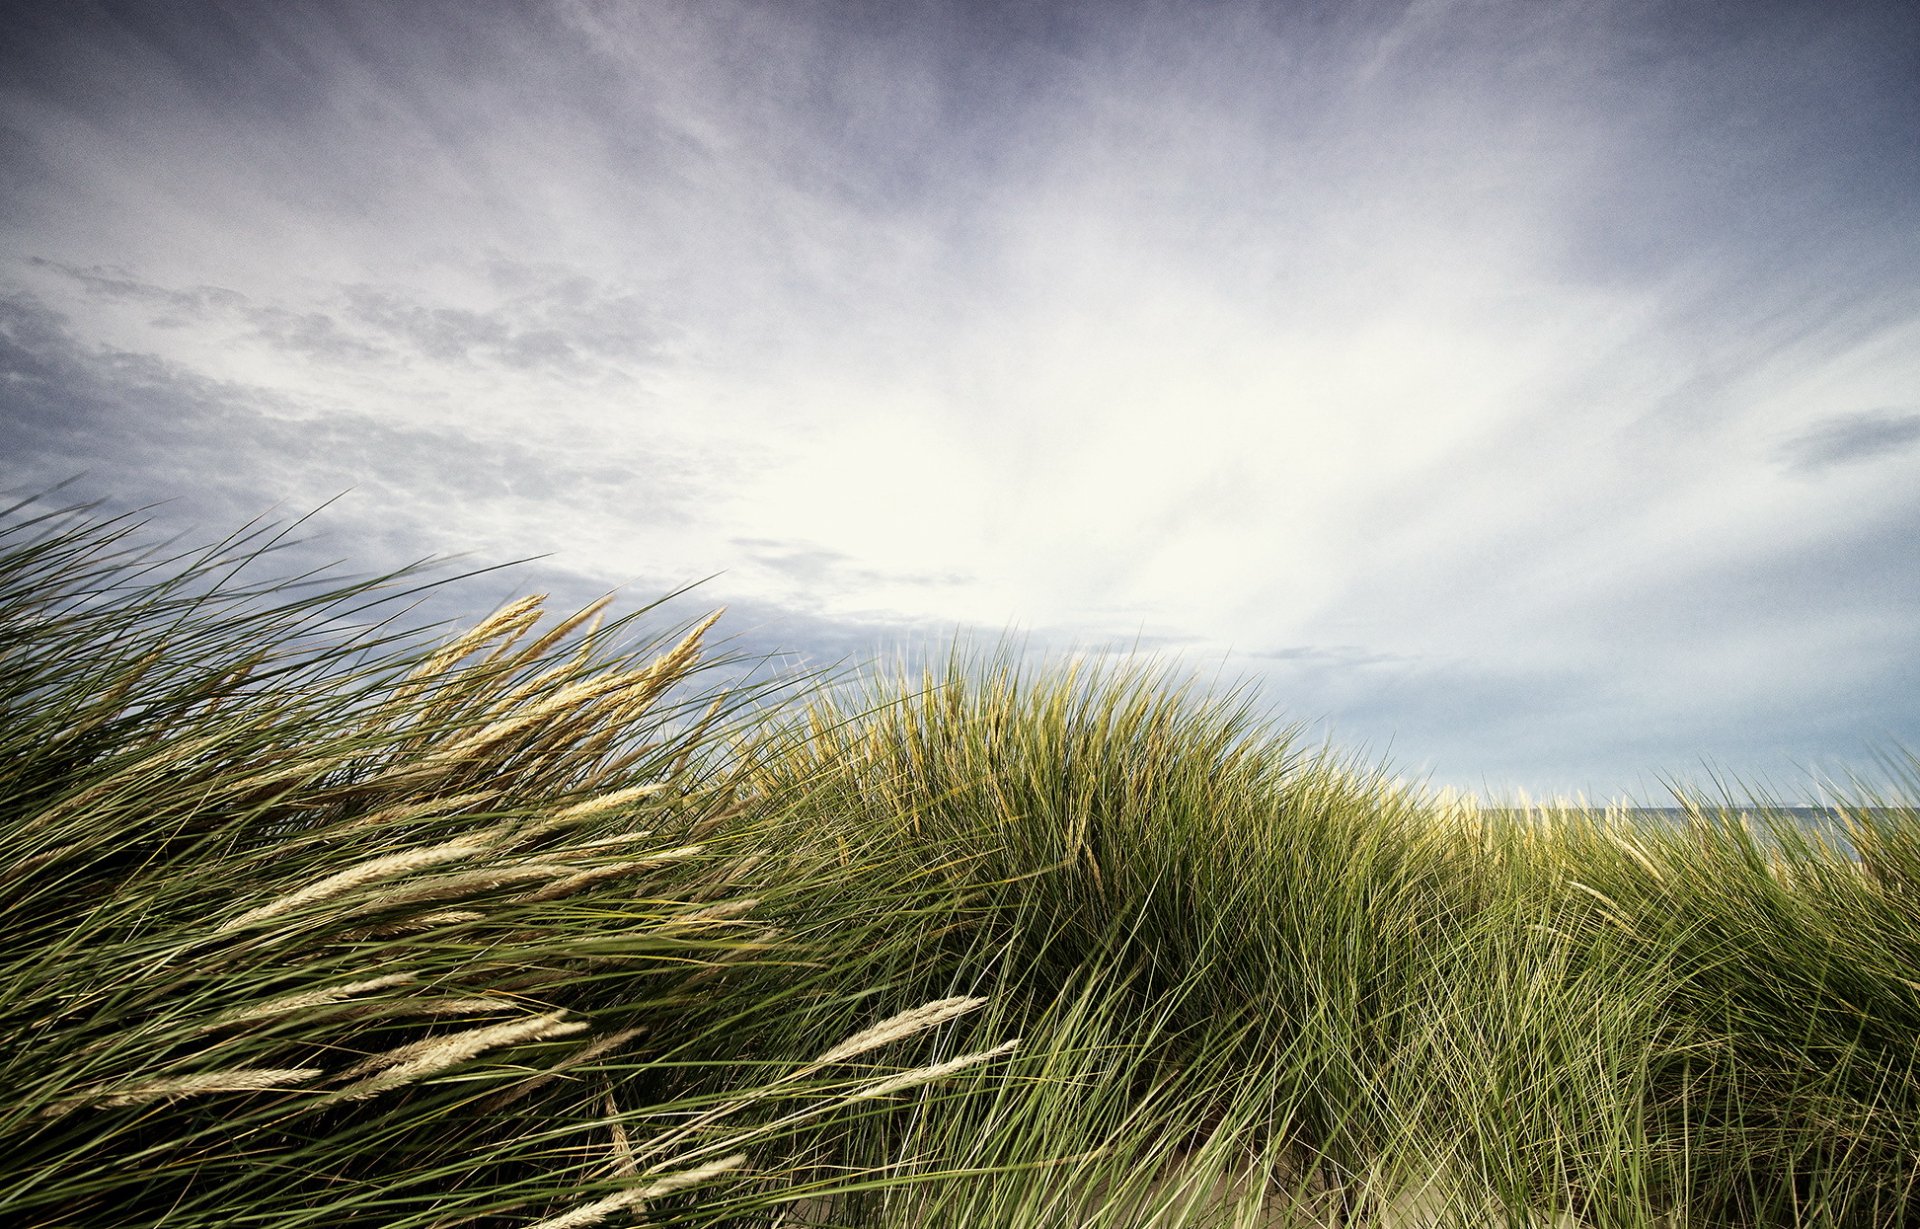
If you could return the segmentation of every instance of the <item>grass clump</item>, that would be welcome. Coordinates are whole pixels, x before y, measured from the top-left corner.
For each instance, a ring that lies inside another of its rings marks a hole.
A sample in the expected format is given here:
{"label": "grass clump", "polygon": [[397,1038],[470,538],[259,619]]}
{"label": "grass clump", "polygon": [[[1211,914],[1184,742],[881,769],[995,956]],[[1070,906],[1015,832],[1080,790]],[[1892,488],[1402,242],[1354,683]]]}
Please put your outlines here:
{"label": "grass clump", "polygon": [[594,608],[546,626],[539,598],[513,603],[451,641],[399,631],[392,602],[418,580],[247,579],[273,543],[258,532],[171,559],[144,551],[129,523],[19,514],[0,536],[0,857],[0,1213],[19,1224],[1121,1226],[1329,1225],[1900,1226],[1920,1205],[1920,823],[1904,793],[1836,809],[1845,840],[1813,834],[1778,808],[1692,805],[1681,823],[1579,809],[1496,811],[1430,798],[1258,720],[1244,695],[1198,695],[1153,670],[957,654],[941,674],[781,696],[713,684],[706,618],[649,635]]}
{"label": "grass clump", "polygon": [[[794,1132],[884,1093],[884,1076],[846,1070],[844,1053],[804,1066],[814,1039],[781,1027],[790,1001],[809,999],[819,952],[760,917],[750,886],[763,824],[725,751],[744,697],[699,686],[710,617],[647,639],[593,608],[543,629],[540,598],[517,601],[448,643],[394,630],[395,577],[346,584],[309,576],[250,581],[275,541],[259,531],[171,558],[141,548],[133,524],[17,515],[0,538],[0,933],[0,1213],[10,1225],[591,1224],[643,1210],[660,1222],[701,1221],[763,1205]],[[946,1022],[951,1013],[893,1029],[892,1045]]]}

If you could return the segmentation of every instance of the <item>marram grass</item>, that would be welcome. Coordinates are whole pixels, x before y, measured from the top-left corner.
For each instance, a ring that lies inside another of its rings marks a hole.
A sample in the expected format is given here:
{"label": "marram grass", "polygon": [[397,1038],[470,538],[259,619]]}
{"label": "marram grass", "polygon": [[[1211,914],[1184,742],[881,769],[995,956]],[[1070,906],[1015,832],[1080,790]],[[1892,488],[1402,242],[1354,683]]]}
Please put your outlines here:
{"label": "marram grass", "polygon": [[252,530],[191,554],[156,554],[134,524],[24,507],[0,525],[0,1216],[7,1225],[775,1226],[1896,1226],[1920,1219],[1920,835],[1912,761],[1835,813],[1845,841],[1809,834],[1766,806],[1704,806],[1676,825],[1572,808],[1499,812],[1423,795],[1254,720],[1243,698],[1194,693],[1146,667],[1020,669],[1009,656],[959,653],[942,673],[776,695],[717,683],[711,616],[668,626],[657,608],[608,619],[604,603],[558,618],[529,596],[449,638],[400,626],[416,574],[353,582],[272,574],[272,534]]}

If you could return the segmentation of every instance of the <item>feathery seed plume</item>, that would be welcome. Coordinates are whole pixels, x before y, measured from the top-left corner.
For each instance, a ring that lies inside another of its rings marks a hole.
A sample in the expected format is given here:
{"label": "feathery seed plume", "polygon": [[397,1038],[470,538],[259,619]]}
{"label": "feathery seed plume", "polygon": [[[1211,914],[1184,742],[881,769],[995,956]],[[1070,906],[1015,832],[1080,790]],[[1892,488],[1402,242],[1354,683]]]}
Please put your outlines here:
{"label": "feathery seed plume", "polygon": [[575,873],[572,867],[547,863],[477,869],[428,879],[412,885],[399,887],[356,906],[351,912],[356,914],[404,905],[450,899],[523,883],[559,878]]}
{"label": "feathery seed plume", "polygon": [[417,977],[410,973],[395,973],[355,982],[293,994],[224,1013],[203,1027],[210,1029],[233,1023],[296,1011],[311,1007],[333,1004],[356,995],[400,985],[417,983]]}
{"label": "feathery seed plume", "polygon": [[610,1093],[605,1093],[602,1099],[603,1111],[607,1117],[612,1146],[613,1160],[610,1168],[617,1177],[634,1177],[638,1175],[638,1165],[626,1127],[619,1119],[619,1111]]}
{"label": "feathery seed plume", "polygon": [[30,876],[41,867],[70,853],[78,847],[70,843],[57,846],[27,857],[0,871],[0,885]]}
{"label": "feathery seed plume", "polygon": [[625,832],[568,846],[568,852],[576,854],[607,849],[652,838],[656,833],[650,829]]}
{"label": "feathery seed plume", "polygon": [[646,1032],[646,1028],[634,1027],[608,1034],[569,1054],[542,1072],[484,1102],[482,1107],[491,1112],[522,1099],[533,1091],[557,1079],[567,1071],[592,1061],[623,1046]]}
{"label": "feathery seed plume", "polygon": [[368,1006],[378,1008],[378,1014],[400,1016],[431,1015],[465,1015],[494,1013],[517,1010],[522,1005],[513,1000],[497,997],[459,997],[455,998],[403,1000],[392,1004],[372,1004]]}
{"label": "feathery seed plume", "polygon": [[216,933],[222,933],[250,923],[281,915],[307,905],[338,897],[367,884],[404,875],[413,871],[472,856],[484,850],[489,842],[475,837],[467,837],[440,845],[378,857],[351,867],[230,920],[217,928]]}
{"label": "feathery seed plume", "polygon": [[436,652],[414,672],[413,678],[420,679],[436,676],[502,633],[510,631],[516,635],[524,633],[525,628],[538,619],[539,612],[547,594],[533,594],[519,599],[501,608]]}
{"label": "feathery seed plume", "polygon": [[320,1068],[236,1068],[146,1081],[103,1090],[96,1093],[59,1102],[42,1113],[45,1117],[86,1106],[105,1108],[128,1106],[158,1100],[212,1093],[262,1091],[307,1082],[323,1074]]}
{"label": "feathery seed plume", "polygon": [[1020,1044],[1020,1039],[1014,1039],[992,1049],[961,1056],[951,1060],[910,1071],[857,1091],[851,1095],[850,1100],[877,1098],[933,1081],[967,1068],[985,1063],[1010,1052]]}
{"label": "feathery seed plume", "polygon": [[1657,882],[1664,882],[1664,876],[1648,855],[1632,841],[1623,836],[1615,838],[1618,846]]}
{"label": "feathery seed plume", "polygon": [[567,1213],[538,1222],[528,1229],[579,1229],[599,1223],[614,1213],[692,1186],[744,1165],[746,1161],[745,1154],[736,1154],[683,1172],[666,1176],[644,1187],[619,1193],[583,1206]]}
{"label": "feathery seed plume", "polygon": [[575,1034],[589,1028],[584,1021],[567,1021],[563,1010],[532,1017],[479,1027],[402,1046],[365,1060],[343,1074],[343,1079],[369,1071],[380,1071],[341,1090],[336,1095],[343,1100],[360,1100],[409,1084],[475,1057],[488,1050]]}
{"label": "feathery seed plume", "polygon": [[607,594],[567,617],[533,643],[518,653],[516,660],[529,661],[539,658],[541,654],[564,638],[569,633],[587,621],[598,617],[614,599],[614,594]]}
{"label": "feathery seed plume", "polygon": [[661,924],[662,928],[682,925],[697,924],[726,920],[751,910],[760,904],[759,898],[746,898],[738,900],[726,902],[667,920]]}
{"label": "feathery seed plume", "polygon": [[811,1065],[816,1067],[844,1061],[892,1042],[937,1026],[979,1008],[987,1002],[987,998],[959,996],[930,1002],[891,1017],[848,1038],[821,1055]]}
{"label": "feathery seed plume", "polygon": [[543,827],[585,818],[618,808],[660,792],[669,787],[667,782],[653,782],[624,789],[612,791],[556,811],[543,822]]}
{"label": "feathery seed plume", "polygon": [[540,902],[559,898],[601,882],[650,869],[697,854],[705,846],[691,845],[640,859],[617,862],[577,872],[552,882],[521,898],[527,902]]}
{"label": "feathery seed plume", "polygon": [[337,829],[342,832],[389,824],[397,824],[430,815],[450,815],[465,807],[487,801],[497,795],[498,791],[493,789],[483,789],[450,797],[415,802],[384,808],[353,820]]}

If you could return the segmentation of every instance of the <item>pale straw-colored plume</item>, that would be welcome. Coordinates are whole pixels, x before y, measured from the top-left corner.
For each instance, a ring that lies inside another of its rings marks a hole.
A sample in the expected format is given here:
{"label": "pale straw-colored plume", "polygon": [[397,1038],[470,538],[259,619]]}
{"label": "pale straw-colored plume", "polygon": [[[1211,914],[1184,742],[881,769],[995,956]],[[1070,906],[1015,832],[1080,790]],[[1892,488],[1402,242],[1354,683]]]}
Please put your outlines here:
{"label": "pale straw-colored plume", "polygon": [[668,919],[661,923],[662,928],[685,925],[697,925],[730,920],[757,907],[762,902],[757,898],[746,898],[722,903],[687,914]]}
{"label": "pale straw-colored plume", "polygon": [[584,1205],[564,1214],[537,1222],[528,1229],[580,1229],[600,1223],[614,1214],[707,1181],[722,1174],[742,1167],[746,1162],[746,1154],[736,1154],[675,1174],[667,1175],[643,1187],[630,1190]]}
{"label": "pale straw-colored plume", "polygon": [[78,847],[73,844],[63,844],[19,860],[10,866],[0,870],[0,884],[10,883],[14,880],[28,878],[42,867],[70,853]]}
{"label": "pale straw-colored plume", "polygon": [[573,657],[519,682],[488,701],[492,719],[499,720],[512,713],[528,700],[547,694],[586,671],[591,661],[591,644],[583,644]]}
{"label": "pale straw-colored plume", "polygon": [[467,1015],[495,1013],[518,1010],[523,1006],[514,1000],[499,997],[470,996],[435,999],[414,999],[367,1005],[381,1015],[404,1016]]}
{"label": "pale straw-colored plume", "polygon": [[481,868],[427,879],[413,884],[399,886],[356,905],[351,912],[355,914],[378,910],[452,899],[513,886],[564,877],[575,873],[575,867],[551,863],[527,863],[516,865]]}
{"label": "pale straw-colored plume", "polygon": [[[430,729],[435,722],[463,706],[474,713],[488,707],[497,715],[510,709],[521,698],[578,672],[588,663],[608,597],[561,621],[556,629],[544,634],[530,647],[515,651],[515,644],[545,616],[537,604],[509,625],[502,624],[493,638],[499,642],[453,686],[444,687],[442,696],[426,706],[421,715],[422,728]],[[516,667],[539,660],[539,655],[589,618],[594,628],[588,632],[573,660],[516,685],[511,680]],[[484,644],[484,640],[473,642],[475,651]],[[432,686],[431,678],[418,685]]]}
{"label": "pale straw-colored plume", "polygon": [[[563,619],[558,624],[516,655],[517,661],[531,661],[537,659],[545,652],[582,624],[597,619],[613,600],[614,595],[607,594]],[[595,637],[590,633],[585,639],[589,642]]]}
{"label": "pale straw-colored plume", "polygon": [[236,1068],[132,1083],[61,1101],[42,1112],[42,1116],[50,1116],[85,1107],[113,1108],[182,1097],[217,1093],[264,1091],[306,1083],[324,1074],[320,1068]]}
{"label": "pale straw-colored plume", "polygon": [[[639,801],[669,788],[669,782],[654,782],[643,785],[614,790],[558,810],[522,828],[514,834],[516,839],[522,841],[573,825]],[[631,834],[622,834],[612,840],[635,839]]]}
{"label": "pale straw-colored plume", "polygon": [[384,808],[351,821],[333,831],[348,832],[370,827],[399,824],[427,816],[450,816],[467,807],[491,800],[500,792],[495,789],[482,789],[450,797],[407,803]]}
{"label": "pale straw-colored plume", "polygon": [[637,873],[691,857],[702,851],[705,846],[692,845],[664,851],[646,858],[622,861],[580,871],[553,881],[520,899],[527,902],[538,902],[561,898],[599,883]]}
{"label": "pale straw-colored plume", "polygon": [[290,759],[259,772],[244,776],[237,776],[222,785],[229,797],[243,797],[255,794],[274,792],[289,785],[297,785],[317,780],[347,764],[354,756],[355,752],[344,748]]}
{"label": "pale straw-colored plume", "polygon": [[435,846],[377,857],[317,881],[305,887],[230,920],[216,929],[218,933],[277,916],[350,893],[366,885],[408,874],[418,870],[473,856],[488,848],[489,840],[482,837],[468,837]]}
{"label": "pale straw-colored plume", "polygon": [[337,1004],[355,996],[397,986],[417,983],[417,977],[410,973],[394,973],[350,983],[293,994],[223,1013],[203,1027],[208,1030],[234,1023],[294,1012],[315,1007]]}
{"label": "pale straw-colored plume", "polygon": [[1650,876],[1657,882],[1664,882],[1664,876],[1649,856],[1636,844],[1622,835],[1616,838],[1617,845]]}
{"label": "pale straw-colored plume", "polygon": [[645,684],[649,671],[609,673],[566,684],[561,680],[579,671],[565,666],[519,686],[494,704],[485,723],[408,761],[397,763],[366,784],[367,789],[420,788],[466,768],[498,759],[500,745],[535,731],[535,737],[553,735],[556,730],[576,737],[590,725],[589,707],[604,696]]}
{"label": "pale straw-colored plume", "polygon": [[560,899],[593,886],[661,865],[657,858],[641,861],[626,861],[611,863],[578,872],[551,881],[544,886],[517,899],[526,903],[537,903]]}
{"label": "pale straw-colored plume", "polygon": [[348,940],[416,934],[442,926],[484,920],[487,914],[476,910],[441,910],[382,922],[362,928],[340,932],[341,937]]}
{"label": "pale straw-colored plume", "polygon": [[442,674],[450,667],[488,643],[504,634],[516,639],[537,621],[547,594],[534,594],[519,599],[501,608],[430,656],[411,676],[415,679],[432,678]]}
{"label": "pale straw-colored plume", "polygon": [[160,768],[175,762],[190,760],[205,752],[215,750],[232,737],[227,731],[217,731],[211,734],[161,742],[150,757],[136,760],[79,792],[66,796],[15,829],[13,835],[17,838],[37,829],[55,824],[76,813],[94,808],[103,798],[138,787],[137,783],[152,778]]}
{"label": "pale straw-colored plume", "polygon": [[536,1016],[471,1029],[404,1045],[367,1059],[341,1074],[344,1079],[374,1071],[378,1072],[340,1090],[336,1096],[344,1100],[361,1100],[414,1082],[464,1062],[492,1049],[573,1035],[588,1029],[586,1022],[564,1020],[565,1011],[555,1011]]}
{"label": "pale straw-colored plume", "polygon": [[983,998],[962,996],[933,1001],[893,1016],[844,1040],[821,1055],[810,1065],[815,1067],[842,1062],[890,1043],[940,1025],[979,1008],[989,1000]]}
{"label": "pale straw-colored plume", "polygon": [[612,791],[558,810],[541,822],[543,827],[554,826],[586,819],[630,804],[668,789],[668,782],[652,782],[645,784]]}
{"label": "pale straw-colored plume", "polygon": [[698,659],[702,637],[722,616],[724,609],[715,611],[693,627],[679,643],[641,670],[603,676],[568,685],[537,701],[527,712],[542,715],[576,706],[604,695],[623,692],[609,719],[619,725],[634,720],[649,707],[658,696],[685,674]]}
{"label": "pale straw-colored plume", "polygon": [[376,785],[428,779],[482,759],[493,748],[542,724],[551,725],[561,713],[576,717],[587,705],[616,692],[647,686],[654,667],[645,670],[610,673],[559,686],[518,708],[519,690],[504,699],[498,711],[505,712],[479,728],[442,747],[436,748],[414,763],[397,766],[371,783]]}
{"label": "pale straw-colored plume", "polygon": [[620,1118],[618,1109],[610,1093],[602,1097],[603,1111],[607,1117],[613,1157],[610,1169],[616,1177],[636,1177],[638,1173],[638,1164],[629,1134]]}
{"label": "pale straw-colored plume", "polygon": [[677,676],[698,657],[703,637],[720,619],[726,611],[724,607],[715,610],[692,628],[675,647],[659,658],[649,667],[648,674],[656,676]]}
{"label": "pale straw-colored plume", "polygon": [[645,1033],[645,1028],[636,1027],[617,1031],[599,1038],[566,1056],[543,1071],[484,1102],[482,1107],[490,1112],[515,1102],[564,1075],[568,1071],[615,1051]]}
{"label": "pale straw-colored plume", "polygon": [[1020,1039],[1014,1039],[988,1050],[965,1055],[940,1063],[924,1067],[895,1076],[854,1092],[849,1099],[854,1100],[877,1098],[940,1079],[962,1070],[985,1063],[1011,1052],[1020,1044]]}
{"label": "pale straw-colored plume", "polygon": [[[486,675],[487,667],[505,654],[541,619],[545,594],[534,594],[512,602],[435,652],[415,668],[376,717],[376,725],[392,720],[387,714],[416,717],[415,740],[429,733],[435,721],[458,707],[480,703],[499,683]],[[477,667],[454,669],[464,660],[495,641],[499,642]],[[430,697],[428,704],[416,710],[417,702]]]}
{"label": "pale straw-colored plume", "polygon": [[657,673],[657,663],[642,670],[610,673],[567,684],[536,700],[522,711],[521,717],[532,720],[549,718],[557,714],[580,709],[604,697],[647,686]]}

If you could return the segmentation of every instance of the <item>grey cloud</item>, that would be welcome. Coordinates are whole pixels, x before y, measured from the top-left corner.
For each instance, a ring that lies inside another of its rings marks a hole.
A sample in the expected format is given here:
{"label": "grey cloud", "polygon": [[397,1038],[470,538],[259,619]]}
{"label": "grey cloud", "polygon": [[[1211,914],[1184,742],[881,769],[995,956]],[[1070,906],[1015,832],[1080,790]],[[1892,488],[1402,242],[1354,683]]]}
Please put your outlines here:
{"label": "grey cloud", "polygon": [[337,311],[257,301],[232,289],[206,285],[178,288],[147,281],[116,265],[81,266],[31,256],[29,265],[63,274],[95,299],[155,308],[151,323],[165,328],[210,322],[233,322],[250,326],[259,339],[286,351],[336,363],[389,362],[404,351],[444,363],[497,363],[520,370],[542,370],[580,375],[603,373],[658,359],[668,334],[658,315],[641,296],[558,266],[540,266],[497,260],[490,265],[490,280],[507,294],[503,302],[486,309],[448,306],[399,286],[350,285],[338,291]]}
{"label": "grey cloud", "polygon": [[371,361],[391,357],[387,350],[348,333],[334,316],[315,310],[295,310],[272,304],[261,304],[239,292],[222,287],[202,285],[181,289],[146,281],[118,266],[80,266],[30,256],[29,265],[61,273],[82,287],[90,297],[118,303],[147,305],[161,310],[149,320],[158,327],[179,328],[206,322],[237,322],[253,326],[256,336],[277,348],[336,362]]}
{"label": "grey cloud", "polygon": [[0,297],[0,420],[6,435],[4,483],[17,491],[48,487],[79,472],[120,505],[176,500],[175,517],[201,523],[235,525],[287,499],[314,505],[350,489],[365,521],[355,528],[377,544],[381,560],[419,557],[447,547],[439,538],[455,511],[505,502],[564,507],[615,507],[654,526],[684,522],[687,483],[667,464],[636,470],[595,458],[564,457],[518,441],[487,440],[458,431],[402,427],[359,412],[300,418],[267,390],[205,379],[151,356],[83,344],[62,316],[27,296]]}
{"label": "grey cloud", "polygon": [[734,538],[732,544],[743,549],[755,564],[795,581],[804,582],[819,582],[843,571],[852,560],[847,554],[807,544],[762,538]]}
{"label": "grey cloud", "polygon": [[1243,655],[1253,659],[1319,665],[1342,668],[1377,665],[1408,661],[1404,655],[1381,652],[1350,645],[1306,645],[1247,651]]}
{"label": "grey cloud", "polygon": [[557,330],[545,329],[525,332],[513,336],[498,347],[500,357],[507,365],[522,369],[541,367],[567,367],[576,365],[578,361],[577,353],[566,337]]}
{"label": "grey cloud", "polygon": [[830,583],[836,584],[884,583],[914,585],[959,585],[971,580],[971,576],[956,572],[901,572],[854,566],[858,560],[844,552],[823,548],[811,543],[759,537],[735,537],[730,544],[743,550],[754,564],[796,582],[819,585]]}
{"label": "grey cloud", "polygon": [[181,323],[200,320],[244,309],[249,303],[245,295],[223,287],[203,285],[182,289],[169,288],[141,280],[122,267],[102,265],[83,267],[37,257],[29,257],[28,264],[60,272],[78,283],[92,296],[116,302],[144,304],[166,310],[155,323]]}
{"label": "grey cloud", "polygon": [[348,333],[336,318],[320,311],[298,312],[275,306],[251,308],[246,314],[259,337],[277,348],[332,362],[369,362],[391,358],[392,351]]}
{"label": "grey cloud", "polygon": [[400,291],[358,285],[346,291],[350,314],[362,323],[402,341],[428,357],[443,360],[465,360],[474,349],[497,346],[509,338],[509,330],[501,321],[485,314],[467,309],[423,306]]}
{"label": "grey cloud", "polygon": [[503,275],[501,262],[495,262],[495,281],[515,288],[507,301],[484,310],[430,303],[409,290],[388,286],[358,285],[344,289],[348,314],[359,324],[426,357],[444,362],[497,362],[520,369],[536,368],[574,374],[603,373],[658,359],[666,335],[656,313],[638,295],[578,274],[549,269],[520,268]]}
{"label": "grey cloud", "polygon": [[1778,459],[1788,470],[1803,474],[1814,474],[1839,466],[1874,460],[1905,452],[1920,444],[1920,410],[1897,407],[1888,407],[1827,418],[1786,442],[1778,451]]}
{"label": "grey cloud", "polygon": [[1665,796],[1659,773],[1698,778],[1706,765],[1745,782],[1771,776],[1798,790],[1808,782],[1794,765],[1865,763],[1874,744],[1920,746],[1920,717],[1912,700],[1920,683],[1920,631],[1910,613],[1920,605],[1920,570],[1913,567],[1914,542],[1920,541],[1920,506],[1906,506],[1805,542],[1781,544],[1675,575],[1627,576],[1605,602],[1550,611],[1554,648],[1549,655],[1511,645],[1537,642],[1543,631],[1495,610],[1478,644],[1462,639],[1450,658],[1423,659],[1314,648],[1248,655],[1276,702],[1304,718],[1325,719],[1339,744],[1383,749],[1442,783],[1478,789],[1490,782],[1525,781],[1532,790],[1605,794],[1626,788],[1653,802]]}
{"label": "grey cloud", "polygon": [[51,390],[78,372],[66,318],[26,297],[9,295],[0,298],[0,371],[7,372],[7,387]]}
{"label": "grey cloud", "polygon": [[919,585],[959,585],[969,583],[977,579],[973,573],[958,571],[930,572],[903,572],[866,568],[852,570],[849,575],[854,581]]}

